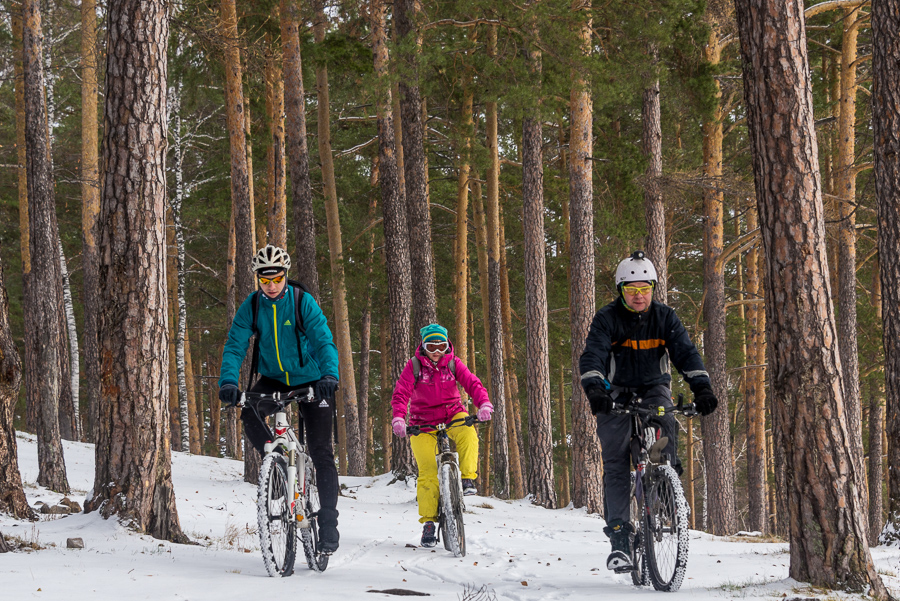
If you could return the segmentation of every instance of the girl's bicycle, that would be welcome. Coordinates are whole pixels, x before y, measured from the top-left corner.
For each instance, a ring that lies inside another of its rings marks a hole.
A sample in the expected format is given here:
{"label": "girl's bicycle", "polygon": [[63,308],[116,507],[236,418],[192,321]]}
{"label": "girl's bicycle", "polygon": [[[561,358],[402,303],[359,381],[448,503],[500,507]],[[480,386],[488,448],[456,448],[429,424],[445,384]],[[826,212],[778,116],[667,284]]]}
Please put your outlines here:
{"label": "girl's bicycle", "polygon": [[642,407],[640,397],[634,395],[626,403],[613,405],[612,414],[630,415],[632,423],[631,452],[635,470],[632,474],[631,517],[634,533],[631,548],[632,567],[626,570],[631,572],[634,584],[640,586],[652,585],[657,590],[674,592],[680,588],[686,570],[689,548],[689,509],[679,477],[664,452],[668,439],[661,436],[662,416],[668,413],[680,413],[686,416],[698,415],[692,404],[684,405],[683,395],[679,395],[678,405],[671,407]]}
{"label": "girl's bicycle", "polygon": [[297,549],[298,533],[310,569],[319,572],[326,570],[329,556],[319,550],[317,515],[320,507],[315,468],[302,439],[303,429],[301,422],[299,439],[289,424],[285,409],[291,402],[311,402],[315,400],[312,386],[284,393],[266,394],[243,392],[238,406],[255,408],[259,403],[274,403],[279,407],[275,415],[274,439],[265,445],[265,455],[260,470],[257,501],[257,512],[260,543],[266,569],[270,576],[290,576],[293,572]]}
{"label": "girl's bicycle", "polygon": [[406,430],[408,435],[417,435],[423,433],[430,433],[437,439],[438,449],[436,460],[438,465],[439,499],[439,537],[443,540],[444,548],[458,557],[466,556],[466,546],[463,514],[465,510],[461,477],[458,462],[458,454],[451,451],[449,437],[447,431],[451,426],[463,424],[469,426],[479,422],[476,416],[471,415],[445,423],[407,426]]}

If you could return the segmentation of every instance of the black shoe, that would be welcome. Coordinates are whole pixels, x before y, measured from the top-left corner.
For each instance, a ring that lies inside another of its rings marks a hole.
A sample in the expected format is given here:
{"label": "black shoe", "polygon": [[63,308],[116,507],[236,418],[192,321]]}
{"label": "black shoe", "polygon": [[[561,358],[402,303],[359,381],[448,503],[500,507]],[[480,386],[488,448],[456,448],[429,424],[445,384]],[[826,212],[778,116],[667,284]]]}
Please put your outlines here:
{"label": "black shoe", "polygon": [[421,540],[421,546],[430,548],[437,545],[436,528],[434,522],[428,521],[430,522],[425,522]]}
{"label": "black shoe", "polygon": [[477,491],[474,480],[470,479],[462,479],[462,487],[464,496],[469,496],[476,495]]}
{"label": "black shoe", "polygon": [[339,547],[339,534],[337,529],[335,526],[327,525],[320,525],[319,530],[319,551],[324,554],[330,555],[336,551]]}
{"label": "black shoe", "polygon": [[631,556],[631,542],[633,529],[630,523],[613,522],[604,529],[610,540],[612,551],[607,560],[607,568],[618,573],[625,572],[630,572],[634,568]]}

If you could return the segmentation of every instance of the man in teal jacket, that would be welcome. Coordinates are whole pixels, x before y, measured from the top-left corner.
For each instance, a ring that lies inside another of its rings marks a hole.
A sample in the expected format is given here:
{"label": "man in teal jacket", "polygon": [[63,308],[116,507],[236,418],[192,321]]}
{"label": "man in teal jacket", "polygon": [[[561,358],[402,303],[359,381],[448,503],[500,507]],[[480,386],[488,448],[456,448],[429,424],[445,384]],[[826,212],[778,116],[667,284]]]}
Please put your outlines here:
{"label": "man in teal jacket", "polygon": [[[300,404],[309,452],[315,466],[321,506],[318,516],[321,550],[326,553],[333,553],[338,547],[337,516],[338,478],[332,445],[333,409],[339,374],[338,353],[325,317],[315,299],[307,291],[299,295],[302,330],[297,327],[294,294],[287,282],[287,272],[291,264],[289,255],[281,248],[268,245],[253,256],[252,267],[260,285],[260,292],[254,292],[241,305],[235,314],[224,350],[220,372],[220,400],[226,405],[235,406],[241,397],[238,387],[239,371],[252,336],[258,331],[259,350],[256,368],[261,378],[250,388],[252,392],[268,394],[311,386],[315,388],[315,401]],[[275,412],[274,404],[259,403],[255,409],[244,408],[241,417],[247,438],[262,455],[266,442],[275,438],[263,418]]]}

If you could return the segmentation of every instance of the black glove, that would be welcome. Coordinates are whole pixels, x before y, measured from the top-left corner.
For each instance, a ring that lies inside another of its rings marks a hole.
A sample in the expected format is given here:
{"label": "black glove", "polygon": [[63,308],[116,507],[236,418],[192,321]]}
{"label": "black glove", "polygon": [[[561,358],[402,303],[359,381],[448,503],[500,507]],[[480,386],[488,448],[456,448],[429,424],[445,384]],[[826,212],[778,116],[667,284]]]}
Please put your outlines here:
{"label": "black glove", "polygon": [[595,386],[587,389],[586,394],[590,405],[591,411],[593,415],[604,414],[609,414],[613,405],[613,400],[608,391],[603,386]]}
{"label": "black glove", "polygon": [[330,375],[326,375],[316,383],[315,389],[316,395],[319,399],[330,400],[334,399],[336,390],[338,389],[338,380]]}
{"label": "black glove", "polygon": [[224,384],[219,390],[219,398],[222,404],[229,407],[233,407],[237,405],[240,399],[240,392],[237,386],[229,383],[230,384]]}
{"label": "black glove", "polygon": [[718,405],[718,401],[711,387],[705,386],[698,389],[694,394],[694,401],[695,407],[698,413],[703,416],[707,416],[714,412]]}

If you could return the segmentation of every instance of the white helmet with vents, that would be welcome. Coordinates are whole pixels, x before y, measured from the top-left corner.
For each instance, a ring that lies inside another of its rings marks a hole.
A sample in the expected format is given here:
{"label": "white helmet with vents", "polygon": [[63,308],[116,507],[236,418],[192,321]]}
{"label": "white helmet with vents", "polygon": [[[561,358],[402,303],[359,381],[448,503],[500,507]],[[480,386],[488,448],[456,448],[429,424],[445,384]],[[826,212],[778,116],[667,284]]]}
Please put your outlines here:
{"label": "white helmet with vents", "polygon": [[261,275],[270,275],[282,271],[287,271],[291,265],[291,261],[287,252],[282,248],[272,245],[267,245],[256,253],[252,260],[251,266],[253,271]]}
{"label": "white helmet with vents", "polygon": [[643,251],[637,250],[631,256],[621,261],[617,268],[615,276],[616,286],[620,286],[625,283],[632,282],[646,281],[651,283],[655,286],[658,278],[656,270],[653,264],[645,255]]}

